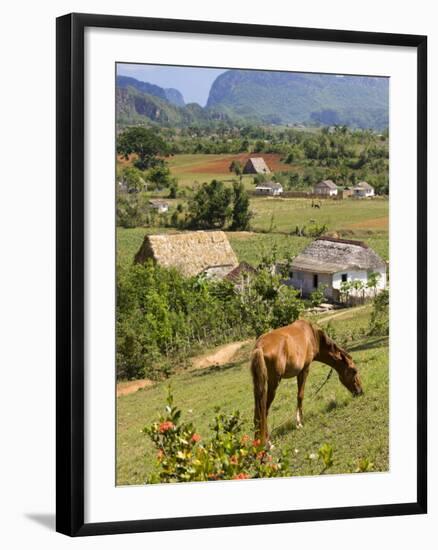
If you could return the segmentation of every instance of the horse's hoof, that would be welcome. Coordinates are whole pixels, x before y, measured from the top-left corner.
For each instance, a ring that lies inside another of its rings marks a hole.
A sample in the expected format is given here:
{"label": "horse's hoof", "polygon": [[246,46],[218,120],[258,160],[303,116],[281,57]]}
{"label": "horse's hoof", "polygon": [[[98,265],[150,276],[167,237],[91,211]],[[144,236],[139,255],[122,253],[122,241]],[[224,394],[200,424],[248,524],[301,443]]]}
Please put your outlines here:
{"label": "horse's hoof", "polygon": [[303,424],[301,423],[297,423],[296,426],[297,431],[298,429],[302,429],[303,428]]}
{"label": "horse's hoof", "polygon": [[266,445],[266,449],[269,451],[273,450],[275,447],[272,443],[271,441],[267,441]]}

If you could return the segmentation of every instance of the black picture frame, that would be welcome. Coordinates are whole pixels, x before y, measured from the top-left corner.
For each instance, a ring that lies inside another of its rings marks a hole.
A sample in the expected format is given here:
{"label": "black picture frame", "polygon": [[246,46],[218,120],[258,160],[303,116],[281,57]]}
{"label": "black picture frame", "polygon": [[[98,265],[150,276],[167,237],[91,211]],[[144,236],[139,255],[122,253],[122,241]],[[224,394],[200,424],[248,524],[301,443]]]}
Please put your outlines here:
{"label": "black picture frame", "polygon": [[[78,536],[265,524],[418,514],[427,512],[427,417],[426,413],[427,381],[426,365],[427,249],[426,169],[427,165],[427,40],[425,36],[213,22],[86,14],[68,14],[57,19],[57,152],[57,307],[56,436],[57,485],[56,508],[56,530],[70,536]],[[395,504],[207,516],[168,518],[98,523],[84,523],[84,238],[84,29],[94,27],[269,38],[411,47],[417,51],[417,243],[417,273],[422,282],[418,287],[417,340],[417,498],[415,502]]]}

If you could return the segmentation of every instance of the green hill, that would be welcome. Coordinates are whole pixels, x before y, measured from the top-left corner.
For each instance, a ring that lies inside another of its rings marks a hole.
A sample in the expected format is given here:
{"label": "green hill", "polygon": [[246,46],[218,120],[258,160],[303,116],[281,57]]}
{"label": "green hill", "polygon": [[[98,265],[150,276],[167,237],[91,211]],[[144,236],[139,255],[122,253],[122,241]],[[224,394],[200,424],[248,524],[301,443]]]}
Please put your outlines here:
{"label": "green hill", "polygon": [[230,70],[217,77],[212,86],[206,108],[213,108],[230,116],[255,120],[262,123],[281,124],[301,123],[305,124],[316,123],[324,125],[343,124],[355,127],[380,129],[388,127],[389,80],[385,78],[329,75],[245,70]]}

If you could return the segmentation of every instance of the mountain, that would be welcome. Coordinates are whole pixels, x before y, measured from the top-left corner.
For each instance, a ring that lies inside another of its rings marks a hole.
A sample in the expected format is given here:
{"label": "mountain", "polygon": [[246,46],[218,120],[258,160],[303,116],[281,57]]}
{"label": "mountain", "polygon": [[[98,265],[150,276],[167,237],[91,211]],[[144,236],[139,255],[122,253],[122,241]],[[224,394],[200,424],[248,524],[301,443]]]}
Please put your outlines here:
{"label": "mountain", "polygon": [[118,75],[116,81],[116,88],[126,88],[131,87],[138,91],[167,101],[176,106],[183,107],[185,103],[183,96],[179,90],[172,88],[165,88],[146,82],[140,81],[132,77]]}
{"label": "mountain", "polygon": [[185,106],[185,102],[183,96],[179,90],[172,88],[168,88],[164,89],[166,95],[166,99],[171,103],[176,106],[183,107]]}
{"label": "mountain", "polygon": [[[164,126],[173,126],[184,127],[192,125],[205,125],[214,122],[223,121],[231,125],[231,120],[224,113],[218,113],[214,110],[206,109],[195,103],[190,103],[179,107],[154,88],[159,88],[144,82],[141,90],[136,84],[135,87],[123,80],[122,86],[116,85],[116,105],[117,121],[119,125],[143,124],[146,120]],[[169,89],[175,103],[178,99],[178,95],[173,93],[173,89]],[[152,94],[142,90],[149,90]]]}
{"label": "mountain", "polygon": [[324,125],[343,124],[355,127],[381,129],[388,126],[389,86],[389,79],[374,77],[360,77],[265,71],[241,70],[230,70],[217,77],[212,86],[207,103],[207,109],[213,109],[234,118],[244,119],[262,123],[279,124],[304,123],[316,123]]}

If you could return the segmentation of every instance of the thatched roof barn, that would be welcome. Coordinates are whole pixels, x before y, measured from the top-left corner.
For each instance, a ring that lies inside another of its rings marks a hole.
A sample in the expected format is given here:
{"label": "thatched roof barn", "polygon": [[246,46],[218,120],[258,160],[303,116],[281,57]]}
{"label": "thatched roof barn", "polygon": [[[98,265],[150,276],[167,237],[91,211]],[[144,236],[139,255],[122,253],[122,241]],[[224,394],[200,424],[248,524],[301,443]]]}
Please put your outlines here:
{"label": "thatched roof barn", "polygon": [[363,198],[364,197],[370,197],[374,196],[374,187],[369,184],[369,183],[365,181],[360,181],[353,189],[353,193],[355,197]]}
{"label": "thatched roof barn", "polygon": [[177,234],[146,235],[142,245],[135,257],[135,263],[144,263],[148,258],[162,266],[177,268],[184,276],[195,276],[211,268],[224,268],[225,273],[238,266],[238,260],[224,232],[220,231],[196,231]]}
{"label": "thatched roof barn", "polygon": [[334,273],[347,270],[371,270],[386,269],[386,264],[377,253],[361,241],[338,239],[331,237],[321,237],[310,244],[292,261],[291,268],[294,270],[306,271],[318,273]]}
{"label": "thatched roof barn", "polygon": [[265,161],[262,157],[254,157],[248,159],[244,166],[243,171],[244,174],[266,174],[271,172]]}
{"label": "thatched roof barn", "polygon": [[[349,284],[353,281],[360,281],[362,287],[359,298],[364,299],[365,296],[370,296],[386,288],[386,264],[380,256],[363,242],[329,237],[321,237],[312,242],[293,260],[289,267],[289,278],[285,283],[292,285],[304,295],[307,295],[323,284],[325,298],[340,302],[344,282]],[[378,281],[376,286],[367,285],[372,272],[378,274]]]}
{"label": "thatched roof barn", "polygon": [[319,182],[314,185],[314,194],[332,196],[337,195],[338,191],[338,188],[335,183],[331,180],[324,180]]}

